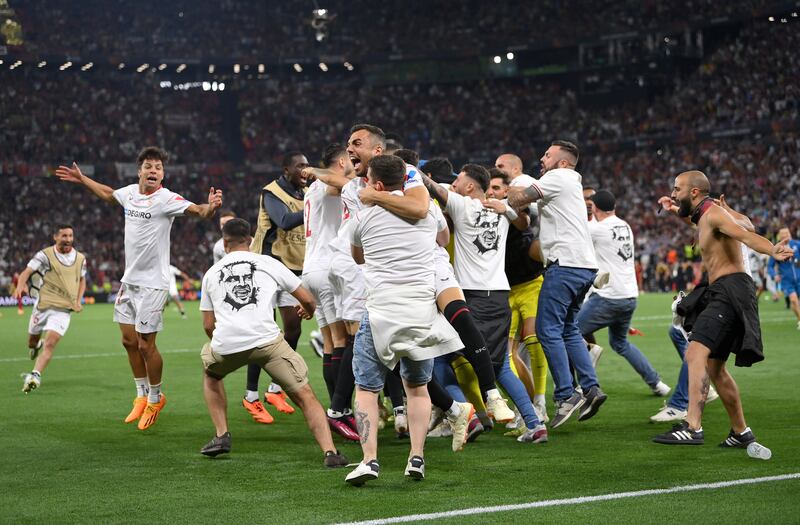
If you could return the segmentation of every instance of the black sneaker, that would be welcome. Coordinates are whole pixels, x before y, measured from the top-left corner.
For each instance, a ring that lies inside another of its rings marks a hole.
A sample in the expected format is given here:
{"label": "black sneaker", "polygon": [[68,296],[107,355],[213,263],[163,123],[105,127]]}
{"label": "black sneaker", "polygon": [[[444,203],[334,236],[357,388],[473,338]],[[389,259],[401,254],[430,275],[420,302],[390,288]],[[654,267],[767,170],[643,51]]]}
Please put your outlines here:
{"label": "black sneaker", "polygon": [[231,448],[231,436],[230,432],[226,432],[221,436],[217,436],[200,449],[201,454],[212,457],[216,457],[217,455],[230,452]]}
{"label": "black sneaker", "polygon": [[688,423],[684,421],[680,424],[674,425],[671,431],[655,436],[652,440],[652,442],[671,445],[704,445],[704,435],[702,430],[694,431],[690,429]]}
{"label": "black sneaker", "polygon": [[330,450],[325,452],[324,461],[324,465],[329,468],[338,468],[343,467],[349,464],[347,457],[342,454],[337,450]]}
{"label": "black sneaker", "polygon": [[424,479],[425,471],[425,464],[424,459],[420,456],[415,455],[410,458],[407,464],[405,471],[405,476],[409,477],[415,480],[420,480]]}
{"label": "black sneaker", "polygon": [[377,479],[379,476],[380,468],[377,460],[372,460],[367,463],[362,462],[352,471],[347,475],[345,481],[350,484],[356,486],[360,486],[369,481]]}
{"label": "black sneaker", "polygon": [[598,411],[600,407],[606,400],[608,396],[601,390],[599,386],[592,386],[584,396],[586,401],[580,410],[578,420],[583,421],[587,420],[594,416]]}
{"label": "black sneaker", "polygon": [[731,429],[727,438],[719,444],[720,447],[727,448],[746,448],[750,443],[755,442],[756,438],[748,426],[742,433],[738,434],[732,429]]}
{"label": "black sneaker", "polygon": [[568,399],[560,401],[556,401],[557,411],[550,423],[551,428],[556,428],[564,423],[579,409],[583,406],[586,400],[584,398],[578,391],[575,391]]}

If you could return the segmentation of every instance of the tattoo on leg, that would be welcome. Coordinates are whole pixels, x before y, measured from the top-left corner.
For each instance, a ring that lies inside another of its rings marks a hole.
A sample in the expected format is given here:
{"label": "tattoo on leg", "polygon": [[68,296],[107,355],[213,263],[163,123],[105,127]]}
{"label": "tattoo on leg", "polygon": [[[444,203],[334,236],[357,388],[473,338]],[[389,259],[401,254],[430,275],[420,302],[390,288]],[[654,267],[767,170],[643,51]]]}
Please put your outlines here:
{"label": "tattoo on leg", "polygon": [[370,423],[368,419],[367,413],[359,410],[358,402],[354,402],[354,413],[356,421],[357,428],[359,435],[360,439],[360,443],[363,444],[367,442],[369,435],[369,431]]}
{"label": "tattoo on leg", "polygon": [[709,392],[710,384],[710,378],[707,369],[705,369],[704,374],[701,380],[701,396],[698,402],[698,406],[701,417],[702,416],[705,405],[706,400]]}

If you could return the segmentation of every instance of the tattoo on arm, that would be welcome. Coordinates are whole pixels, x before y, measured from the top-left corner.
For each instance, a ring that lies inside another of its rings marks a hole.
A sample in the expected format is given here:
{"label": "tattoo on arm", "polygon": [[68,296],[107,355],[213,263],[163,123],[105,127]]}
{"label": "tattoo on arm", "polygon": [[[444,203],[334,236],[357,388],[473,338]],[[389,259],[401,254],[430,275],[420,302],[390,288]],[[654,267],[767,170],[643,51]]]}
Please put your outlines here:
{"label": "tattoo on arm", "polygon": [[421,174],[422,178],[424,184],[428,190],[432,198],[436,199],[443,204],[447,202],[447,198],[448,194],[447,190],[440,185],[434,181],[428,176],[424,174]]}
{"label": "tattoo on arm", "polygon": [[359,435],[361,444],[365,444],[368,440],[370,427],[370,423],[366,412],[360,411],[359,406],[357,401],[355,401],[354,406],[354,413],[356,421],[357,428]]}
{"label": "tattoo on arm", "polygon": [[541,198],[541,194],[535,185],[531,185],[523,190],[523,194],[524,194],[528,202],[535,202]]}
{"label": "tattoo on arm", "polygon": [[698,406],[701,416],[703,413],[707,397],[709,392],[710,386],[710,380],[707,369],[706,369],[701,380],[701,396],[698,402]]}

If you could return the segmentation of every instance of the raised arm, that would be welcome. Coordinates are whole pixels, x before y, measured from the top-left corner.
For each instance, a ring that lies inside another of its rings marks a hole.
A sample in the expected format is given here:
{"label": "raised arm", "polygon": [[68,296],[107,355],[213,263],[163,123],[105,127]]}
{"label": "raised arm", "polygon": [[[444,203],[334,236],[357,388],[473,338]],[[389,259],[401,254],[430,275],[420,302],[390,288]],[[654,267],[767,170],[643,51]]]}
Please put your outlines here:
{"label": "raised arm", "polygon": [[313,176],[329,186],[330,186],[336,189],[340,192],[343,187],[351,180],[346,177],[341,173],[337,173],[330,169],[310,167],[307,167],[302,170],[309,178]]}
{"label": "raised arm", "polygon": [[428,191],[430,196],[438,201],[443,208],[446,205],[448,198],[449,191],[424,173],[420,172],[424,184]]}
{"label": "raised arm", "polygon": [[723,233],[736,240],[745,244],[752,249],[761,253],[772,256],[776,259],[781,261],[786,260],[793,256],[793,251],[787,245],[787,240],[774,245],[767,239],[753,232],[748,231],[734,220],[734,219],[727,211],[720,207],[714,207],[709,213],[709,224]]}
{"label": "raised arm", "polygon": [[82,185],[103,201],[110,203],[117,203],[113,195],[114,190],[108,186],[95,181],[82,173],[77,164],[73,162],[72,167],[60,166],[57,168],[55,173],[58,178],[64,181]]}
{"label": "raised arm", "polygon": [[222,190],[211,187],[209,191],[208,200],[208,204],[201,204],[203,205],[193,204],[187,207],[184,212],[186,215],[199,217],[200,218],[207,219],[213,217],[217,209],[221,207],[222,203]]}
{"label": "raised arm", "polygon": [[429,200],[428,193],[423,187],[416,187],[405,190],[404,195],[396,195],[386,192],[380,192],[369,186],[359,191],[359,197],[364,205],[377,205],[399,216],[412,220],[418,220],[426,217],[429,209]]}

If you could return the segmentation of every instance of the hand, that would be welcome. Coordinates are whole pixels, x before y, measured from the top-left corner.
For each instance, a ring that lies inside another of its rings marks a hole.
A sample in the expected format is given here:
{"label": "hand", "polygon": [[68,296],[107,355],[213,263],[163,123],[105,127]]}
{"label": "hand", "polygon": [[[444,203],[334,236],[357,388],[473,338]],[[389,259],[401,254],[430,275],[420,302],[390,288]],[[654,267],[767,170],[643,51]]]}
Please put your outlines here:
{"label": "hand", "polygon": [[507,206],[501,200],[493,199],[488,199],[481,201],[484,207],[493,211],[501,215],[507,211]]}
{"label": "hand", "polygon": [[83,308],[80,300],[77,300],[73,306],[73,311],[77,313],[79,313],[81,312]]}
{"label": "hand", "polygon": [[27,295],[29,291],[28,287],[27,282],[23,283],[19,283],[15,290],[14,296],[18,299],[20,299],[25,295]]}
{"label": "hand", "polygon": [[216,190],[212,186],[209,191],[208,200],[209,207],[213,210],[220,208],[222,204],[222,190]]}
{"label": "hand", "polygon": [[314,167],[310,166],[307,167],[302,169],[301,172],[307,179],[311,180],[316,177],[316,172]]}
{"label": "hand", "polygon": [[671,197],[667,196],[663,196],[658,199],[658,203],[663,211],[667,211],[668,212],[673,211],[674,203]]}
{"label": "hand", "polygon": [[298,305],[294,308],[296,308],[296,312],[298,316],[302,319],[308,320],[311,319],[312,315],[307,312],[301,305]]}
{"label": "hand", "polygon": [[77,164],[73,161],[72,167],[60,166],[56,169],[55,175],[61,180],[73,183],[82,183],[83,174]]}
{"label": "hand", "polygon": [[368,186],[359,191],[359,197],[364,205],[372,205],[376,204],[378,200],[377,197],[381,192],[377,191],[372,186]]}
{"label": "hand", "polygon": [[522,207],[526,204],[524,198],[523,189],[519,187],[509,187],[508,189],[507,196],[508,204],[514,208],[518,208]]}
{"label": "hand", "polygon": [[[794,250],[788,246],[788,239],[784,239],[784,240],[774,245],[772,251],[772,255],[776,260],[781,261],[785,261],[793,257],[794,253]],[[779,276],[776,276],[776,282],[779,282]]]}
{"label": "hand", "polygon": [[776,284],[780,284],[781,280],[781,278],[780,274],[776,274],[774,280]]}

